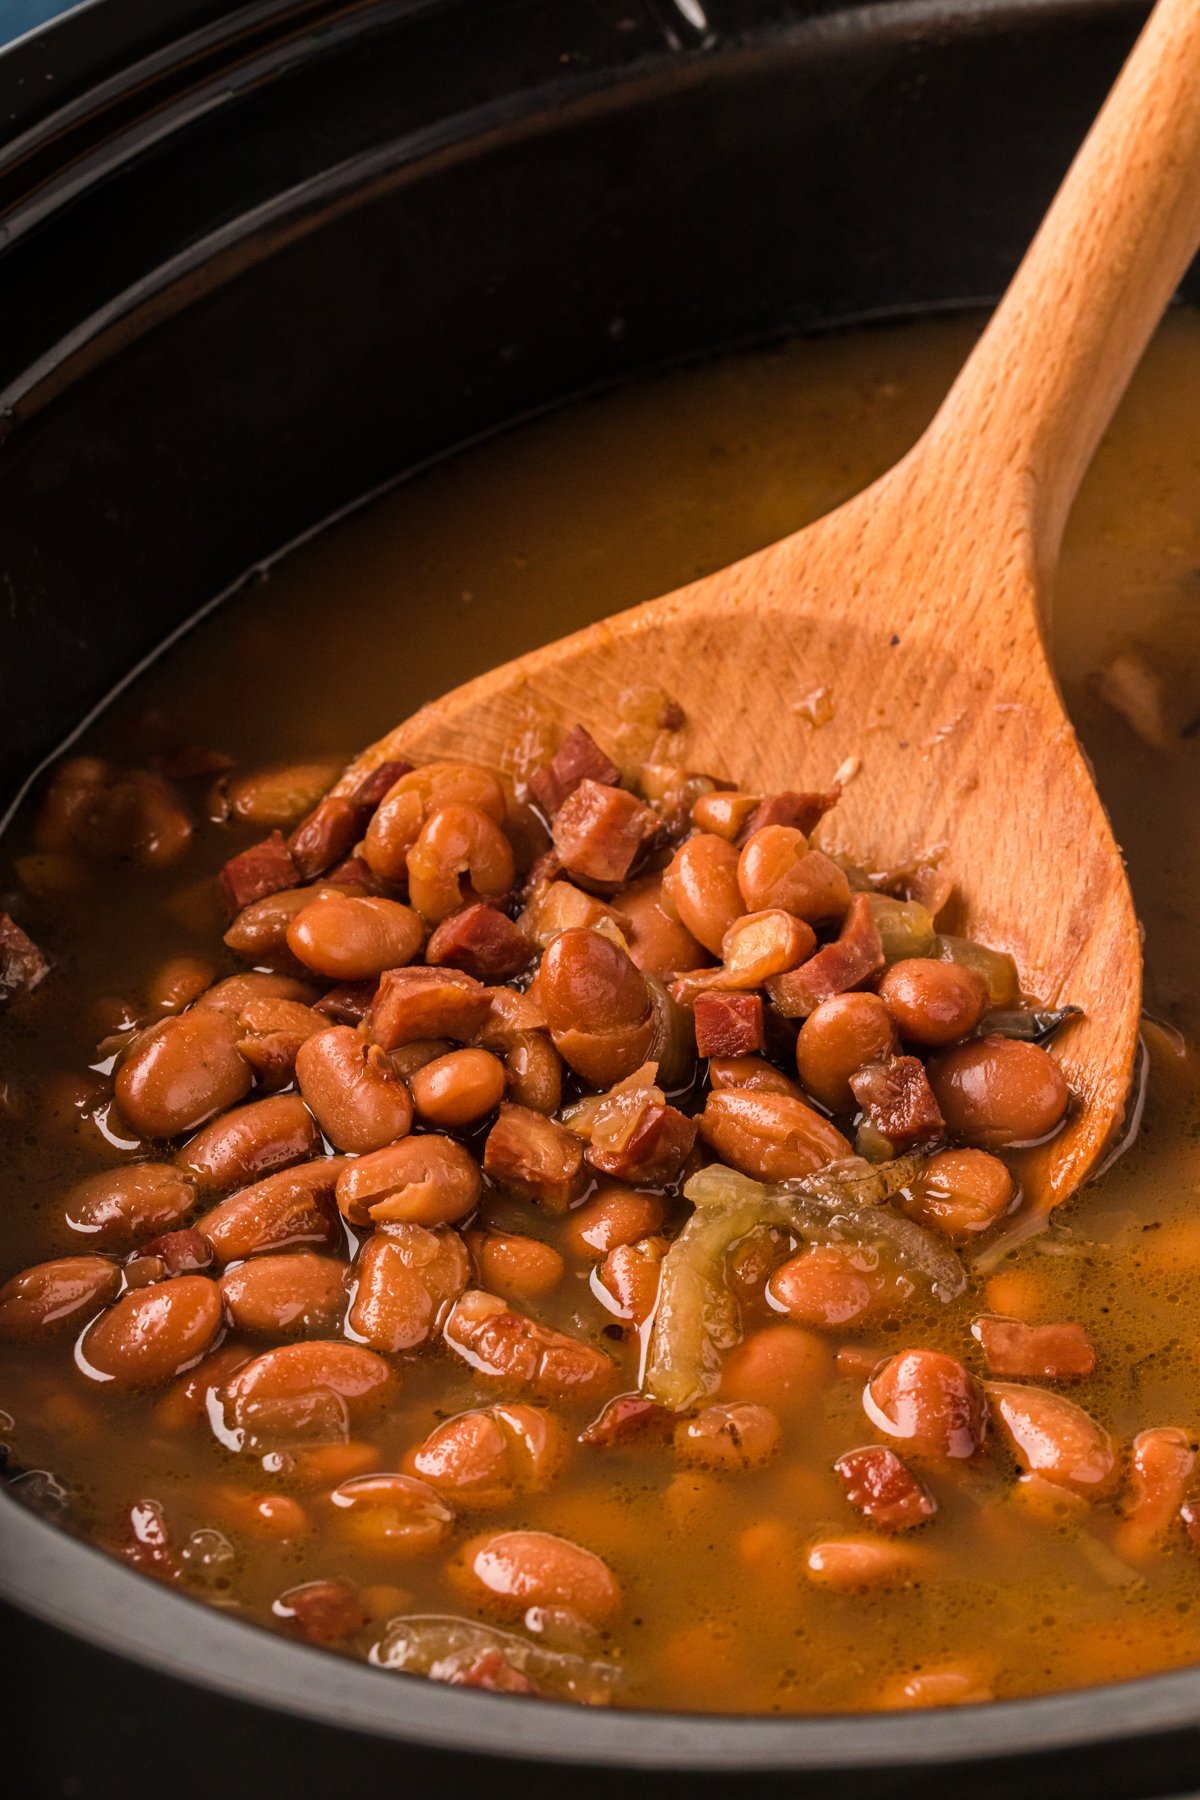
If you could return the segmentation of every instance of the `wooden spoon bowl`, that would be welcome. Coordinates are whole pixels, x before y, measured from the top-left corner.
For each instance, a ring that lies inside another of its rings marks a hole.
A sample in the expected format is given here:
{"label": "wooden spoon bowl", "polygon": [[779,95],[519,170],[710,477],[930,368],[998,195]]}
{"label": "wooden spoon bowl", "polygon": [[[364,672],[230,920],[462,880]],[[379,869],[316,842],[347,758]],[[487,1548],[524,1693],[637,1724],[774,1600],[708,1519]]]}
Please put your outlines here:
{"label": "wooden spoon bowl", "polygon": [[1053,1046],[1077,1101],[1069,1122],[1025,1171],[1028,1210],[1044,1214],[1084,1180],[1120,1125],[1132,1075],[1141,999],[1140,936],[1121,857],[1047,660],[1042,623],[1066,515],[1093,450],[1200,240],[1200,3],[1160,0],[1002,303],[931,426],[901,464],[832,515],[724,570],[506,664],[428,705],[365,753],[346,776],[345,788],[386,758],[462,756],[504,767],[518,782],[579,722],[622,764],[652,759],[707,770],[751,790],[825,786],[840,772],[845,795],[820,829],[820,843],[875,871],[939,857],[957,880],[970,936],[1014,954],[1025,991],[1050,1007],[1072,1001],[1084,1010]]}

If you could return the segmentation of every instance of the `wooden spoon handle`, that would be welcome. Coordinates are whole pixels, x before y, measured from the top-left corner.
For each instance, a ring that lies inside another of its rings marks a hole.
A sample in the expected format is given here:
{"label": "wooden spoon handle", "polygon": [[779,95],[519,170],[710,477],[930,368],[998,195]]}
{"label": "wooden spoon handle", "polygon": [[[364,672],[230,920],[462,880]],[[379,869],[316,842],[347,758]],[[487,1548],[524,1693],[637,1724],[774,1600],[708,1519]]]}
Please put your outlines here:
{"label": "wooden spoon handle", "polygon": [[1200,243],[1200,0],[1160,0],[1095,122],[1000,305],[916,454],[930,457],[942,477],[956,477],[973,508],[994,503],[1011,517],[1014,507],[1032,527],[1034,563],[1046,574],[1056,558],[1065,519],[1084,472],[1151,335]]}

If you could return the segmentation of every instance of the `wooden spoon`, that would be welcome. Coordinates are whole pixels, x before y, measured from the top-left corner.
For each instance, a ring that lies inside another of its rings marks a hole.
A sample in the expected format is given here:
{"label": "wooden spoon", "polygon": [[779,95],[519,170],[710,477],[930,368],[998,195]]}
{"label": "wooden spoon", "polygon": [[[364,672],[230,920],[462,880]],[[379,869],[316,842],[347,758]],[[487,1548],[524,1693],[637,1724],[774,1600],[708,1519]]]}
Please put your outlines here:
{"label": "wooden spoon", "polygon": [[[1000,306],[927,432],[896,468],[823,520],[721,571],[513,661],[429,704],[359,758],[344,788],[385,758],[464,756],[522,775],[580,721],[618,761],[659,760],[723,774],[750,791],[825,785],[840,766],[858,771],[820,833],[822,845],[881,871],[940,848],[966,902],[970,935],[1015,955],[1025,990],[1050,1007],[1071,1001],[1085,1009],[1054,1046],[1078,1104],[1068,1124],[1025,1175],[1029,1208],[1046,1212],[1084,1180],[1121,1121],[1133,1069],[1142,988],[1139,931],[1120,854],[1049,667],[1041,624],[1067,513],[1089,459],[1200,239],[1200,0],[1160,0]],[[833,716],[814,733],[811,695]]]}

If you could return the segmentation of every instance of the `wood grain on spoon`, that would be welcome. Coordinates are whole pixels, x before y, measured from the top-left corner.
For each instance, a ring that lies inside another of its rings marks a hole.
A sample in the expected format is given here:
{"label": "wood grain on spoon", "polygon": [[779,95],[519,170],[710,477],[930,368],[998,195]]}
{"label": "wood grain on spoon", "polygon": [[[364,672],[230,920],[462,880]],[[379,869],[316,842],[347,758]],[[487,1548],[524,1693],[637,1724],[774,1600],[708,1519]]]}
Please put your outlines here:
{"label": "wood grain on spoon", "polygon": [[[1200,0],[1160,0],[1005,297],[928,431],[897,467],[832,515],[722,571],[511,662],[431,703],[360,757],[346,784],[385,758],[458,755],[502,766],[518,778],[579,721],[620,761],[661,760],[715,772],[759,791],[827,784],[841,766],[857,770],[821,833],[822,845],[879,870],[940,850],[959,883],[971,935],[1015,955],[1025,989],[1049,1006],[1072,1001],[1085,1010],[1054,1047],[1078,1102],[1068,1126],[1040,1154],[1027,1186],[1031,1208],[1048,1210],[1084,1180],[1121,1121],[1132,1074],[1142,990],[1139,934],[1122,861],[1048,664],[1042,626],[1066,516],[1088,462],[1200,239]],[[668,699],[683,711],[678,730],[662,725]],[[833,716],[814,732],[811,695]]]}

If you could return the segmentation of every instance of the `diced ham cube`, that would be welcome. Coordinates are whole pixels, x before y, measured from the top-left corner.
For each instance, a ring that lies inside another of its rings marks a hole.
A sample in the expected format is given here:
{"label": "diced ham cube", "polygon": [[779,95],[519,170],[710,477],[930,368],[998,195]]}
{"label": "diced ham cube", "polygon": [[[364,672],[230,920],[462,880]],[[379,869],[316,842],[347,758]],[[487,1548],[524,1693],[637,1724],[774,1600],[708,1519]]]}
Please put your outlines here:
{"label": "diced ham cube", "polygon": [[372,1041],[389,1051],[419,1039],[446,1038],[460,1042],[470,1042],[489,1014],[491,1003],[489,992],[470,975],[453,969],[405,967],[383,972],[377,994],[366,1017],[366,1030]]}
{"label": "diced ham cube", "polygon": [[697,996],[694,1012],[697,1052],[700,1057],[742,1056],[756,1054],[765,1048],[763,1002],[759,994],[723,993],[710,991]]}
{"label": "diced ham cube", "polygon": [[437,926],[426,947],[426,963],[459,969],[489,984],[511,979],[528,967],[533,955],[533,946],[516,924],[497,908],[476,902],[449,916]]}
{"label": "diced ham cube", "polygon": [[362,857],[353,853],[334,866],[326,878],[329,885],[352,889],[356,891],[377,896],[386,896],[388,892],[387,884],[379,878]]}
{"label": "diced ham cube", "polygon": [[873,1445],[853,1450],[840,1457],[833,1467],[842,1480],[848,1501],[876,1526],[891,1531],[911,1529],[933,1516],[938,1507],[930,1492],[889,1447]]}
{"label": "diced ham cube", "polygon": [[323,874],[348,855],[360,835],[360,812],[352,800],[341,796],[325,796],[292,833],[288,841],[288,848],[303,878],[309,881]]}
{"label": "diced ham cube", "polygon": [[627,791],[585,778],[561,806],[554,820],[554,846],[566,869],[577,878],[605,885],[622,883],[644,845],[658,832],[660,823],[657,814]]}
{"label": "diced ham cube", "polygon": [[368,816],[375,811],[395,783],[403,776],[411,772],[414,766],[411,762],[403,760],[390,760],[380,764],[362,779],[353,792],[352,800],[363,816],[364,825]]}
{"label": "diced ham cube", "polygon": [[553,818],[563,803],[586,778],[609,786],[616,785],[620,779],[620,769],[600,748],[582,726],[576,725],[550,760],[531,775],[528,785],[532,797],[547,816]]}
{"label": "diced ham cube", "polygon": [[638,1393],[631,1392],[618,1395],[608,1401],[601,1411],[578,1436],[578,1443],[597,1447],[619,1446],[649,1436],[665,1436],[674,1431],[676,1418],[668,1409]]}
{"label": "diced ham cube", "polygon": [[692,1150],[698,1132],[698,1122],[659,1099],[650,1100],[642,1109],[633,1128],[619,1145],[605,1147],[594,1141],[586,1153],[586,1160],[601,1173],[634,1184],[660,1185],[676,1179]]}
{"label": "diced ham cube", "polygon": [[337,1578],[311,1581],[288,1590],[273,1603],[272,1612],[307,1642],[320,1645],[334,1644],[348,1638],[368,1623],[369,1615],[360,1598],[347,1583]]}
{"label": "diced ham cube", "polygon": [[849,1084],[856,1100],[872,1126],[900,1152],[938,1137],[944,1132],[944,1121],[923,1065],[918,1058],[911,1056],[894,1056],[868,1066],[850,1077]]}
{"label": "diced ham cube", "polygon": [[33,991],[49,972],[49,962],[29,937],[7,913],[0,913],[0,1007],[17,993]]}
{"label": "diced ham cube", "polygon": [[280,831],[276,828],[267,839],[229,859],[225,864],[219,877],[219,885],[222,897],[231,914],[236,914],[246,906],[269,895],[297,885],[301,879],[301,873]]}
{"label": "diced ham cube", "polygon": [[833,789],[823,792],[804,791],[798,792],[785,791],[764,798],[745,821],[737,840],[740,846],[757,831],[769,825],[781,825],[796,829],[808,836],[840,797],[841,789],[837,785]]}
{"label": "diced ham cube", "polygon": [[360,1024],[369,1011],[378,990],[378,982],[371,980],[340,984],[332,989],[314,1003],[314,1009],[336,1023],[354,1025]]}
{"label": "diced ham cube", "polygon": [[883,946],[867,894],[854,895],[837,939],[811,956],[800,967],[768,979],[767,991],[780,1013],[789,1018],[805,1017],[824,1001],[859,986],[881,972],[885,966]]}
{"label": "diced ham cube", "polygon": [[971,1327],[972,1333],[981,1346],[989,1372],[996,1376],[1050,1380],[1083,1378],[1093,1373],[1096,1362],[1095,1351],[1087,1332],[1080,1324],[1067,1322],[1033,1325],[1014,1319],[984,1316],[975,1320]]}
{"label": "diced ham cube", "polygon": [[564,1126],[527,1107],[504,1103],[486,1141],[483,1158],[483,1170],[494,1180],[531,1196],[552,1212],[564,1212],[582,1184],[584,1141]]}
{"label": "diced ham cube", "polygon": [[193,1272],[207,1268],[213,1261],[212,1247],[206,1238],[195,1228],[186,1228],[167,1233],[152,1240],[142,1247],[141,1255],[160,1258],[168,1275],[173,1276]]}

